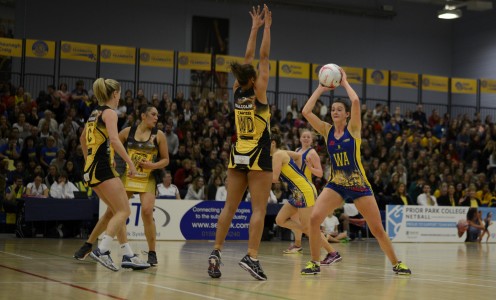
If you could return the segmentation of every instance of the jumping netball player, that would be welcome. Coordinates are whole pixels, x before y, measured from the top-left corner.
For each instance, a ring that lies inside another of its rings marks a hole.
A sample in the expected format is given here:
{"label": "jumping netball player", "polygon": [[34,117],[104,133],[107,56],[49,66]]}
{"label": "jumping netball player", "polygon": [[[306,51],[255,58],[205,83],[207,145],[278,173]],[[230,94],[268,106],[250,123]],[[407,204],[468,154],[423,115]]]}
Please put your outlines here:
{"label": "jumping netball player", "polygon": [[305,274],[316,274],[320,272],[320,246],[319,242],[320,226],[326,216],[342,205],[343,201],[353,201],[359,211],[364,217],[372,233],[378,241],[382,249],[393,265],[393,270],[396,274],[405,275],[411,274],[410,270],[405,264],[398,260],[391,243],[382,225],[379,209],[361,162],[360,152],[361,138],[361,119],[359,98],[347,80],[346,73],[341,69],[342,77],[341,84],[345,89],[351,102],[351,110],[348,102],[340,99],[335,100],[332,105],[331,114],[333,125],[319,119],[312,111],[321,94],[331,89],[319,85],[305,105],[302,112],[304,116],[315,130],[320,134],[325,137],[331,164],[331,177],[317,200],[311,216],[310,227],[310,243],[312,259],[300,273]]}
{"label": "jumping netball player", "polygon": [[[263,230],[267,204],[267,200],[270,194],[272,178],[272,162],[270,154],[270,109],[266,94],[269,76],[270,27],[272,22],[271,12],[265,4],[263,10],[253,8],[250,14],[252,18],[252,24],[246,50],[244,64],[232,63],[231,69],[236,79],[233,86],[234,96],[234,109],[237,139],[231,149],[227,176],[229,181],[226,203],[218,219],[214,249],[209,257],[209,263],[208,274],[214,278],[220,278],[221,251],[232,220],[247,187],[251,195],[252,214],[250,219],[248,248],[247,253],[238,264],[258,280],[268,280],[257,258]],[[258,75],[252,64],[254,58],[258,29],[264,25],[263,36],[260,49],[259,71]]]}

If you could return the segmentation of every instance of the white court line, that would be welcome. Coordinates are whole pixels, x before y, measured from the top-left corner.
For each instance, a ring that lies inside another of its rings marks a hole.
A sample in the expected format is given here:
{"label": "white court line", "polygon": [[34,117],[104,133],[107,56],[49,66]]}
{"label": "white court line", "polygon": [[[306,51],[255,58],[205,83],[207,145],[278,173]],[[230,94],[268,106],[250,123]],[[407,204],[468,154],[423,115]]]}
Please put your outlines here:
{"label": "white court line", "polygon": [[140,284],[147,285],[163,289],[171,290],[174,291],[188,294],[204,298],[211,299],[219,300],[223,300],[225,299],[219,298],[211,297],[200,294],[189,292],[182,290],[175,289],[159,285],[151,284],[143,282]]}
{"label": "white court line", "polygon": [[8,252],[0,251],[0,253],[3,253],[9,255],[20,257],[28,259],[34,259],[31,257],[25,256],[12,253]]}

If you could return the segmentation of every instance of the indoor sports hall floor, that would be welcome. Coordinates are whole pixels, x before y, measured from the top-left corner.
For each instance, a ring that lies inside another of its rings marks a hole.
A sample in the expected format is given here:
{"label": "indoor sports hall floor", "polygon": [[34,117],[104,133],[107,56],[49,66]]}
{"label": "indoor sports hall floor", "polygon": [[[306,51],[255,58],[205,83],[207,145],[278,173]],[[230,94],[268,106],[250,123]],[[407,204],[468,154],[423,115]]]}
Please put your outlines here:
{"label": "indoor sports hall floor", "polygon": [[[347,244],[337,244],[336,247],[343,257],[343,261],[333,266],[323,267],[320,275],[302,277],[299,272],[308,258],[308,243],[304,240],[304,254],[283,255],[282,251],[290,244],[280,241],[262,242],[260,257],[262,265],[268,277],[266,282],[257,281],[238,266],[238,262],[245,254],[247,242],[228,242],[223,252],[222,279],[211,279],[207,273],[207,258],[214,243],[203,241],[159,241],[157,250],[159,266],[142,271],[121,270],[113,272],[95,263],[89,257],[84,261],[76,261],[71,255],[81,244],[83,240],[43,239],[19,239],[3,236],[0,240],[0,299],[163,299],[326,299],[492,299],[496,293],[496,244],[464,244],[410,243],[394,244],[397,253],[412,269],[414,275],[407,277],[394,275],[390,266],[375,240],[354,241]],[[146,250],[146,242],[136,241],[130,243],[135,250]],[[121,263],[116,242],[112,257],[115,261]]]}

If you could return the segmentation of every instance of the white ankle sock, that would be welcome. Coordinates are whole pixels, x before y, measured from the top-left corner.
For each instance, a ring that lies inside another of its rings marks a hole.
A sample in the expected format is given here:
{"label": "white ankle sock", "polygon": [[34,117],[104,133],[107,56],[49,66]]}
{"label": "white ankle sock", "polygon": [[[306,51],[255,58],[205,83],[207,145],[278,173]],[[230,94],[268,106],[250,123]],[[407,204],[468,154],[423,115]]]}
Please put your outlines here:
{"label": "white ankle sock", "polygon": [[100,243],[98,247],[100,249],[101,253],[104,253],[110,250],[111,244],[113,240],[113,237],[106,235],[104,235],[101,242]]}
{"label": "white ankle sock", "polygon": [[134,255],[134,253],[129,244],[130,243],[123,243],[125,244],[121,244],[120,246],[122,254],[127,256],[129,257],[133,257]]}

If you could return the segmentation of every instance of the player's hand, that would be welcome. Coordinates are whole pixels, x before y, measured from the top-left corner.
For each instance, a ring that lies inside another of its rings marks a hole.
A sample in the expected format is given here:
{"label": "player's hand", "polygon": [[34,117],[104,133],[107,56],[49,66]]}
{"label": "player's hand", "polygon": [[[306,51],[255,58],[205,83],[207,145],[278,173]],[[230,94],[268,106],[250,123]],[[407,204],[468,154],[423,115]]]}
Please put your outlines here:
{"label": "player's hand", "polygon": [[154,169],[154,163],[146,160],[144,160],[138,163],[139,167],[143,168],[144,169]]}
{"label": "player's hand", "polygon": [[345,71],[340,66],[339,69],[341,73],[341,81],[340,83],[342,84],[346,82],[347,82],[347,75]]}
{"label": "player's hand", "polygon": [[137,171],[135,166],[132,162],[129,166],[128,171],[128,177],[133,178],[137,175]]}
{"label": "player's hand", "polygon": [[264,4],[264,10],[263,8],[264,16],[264,20],[265,26],[266,28],[270,28],[272,21],[272,16],[271,12],[268,8],[266,4]]}
{"label": "player's hand", "polygon": [[263,18],[265,12],[265,8],[264,10],[261,10],[259,5],[255,8],[256,7],[252,7],[252,11],[250,13],[249,11],[251,18],[252,16],[252,28],[256,28],[257,29],[261,27],[264,23],[264,19]]}

